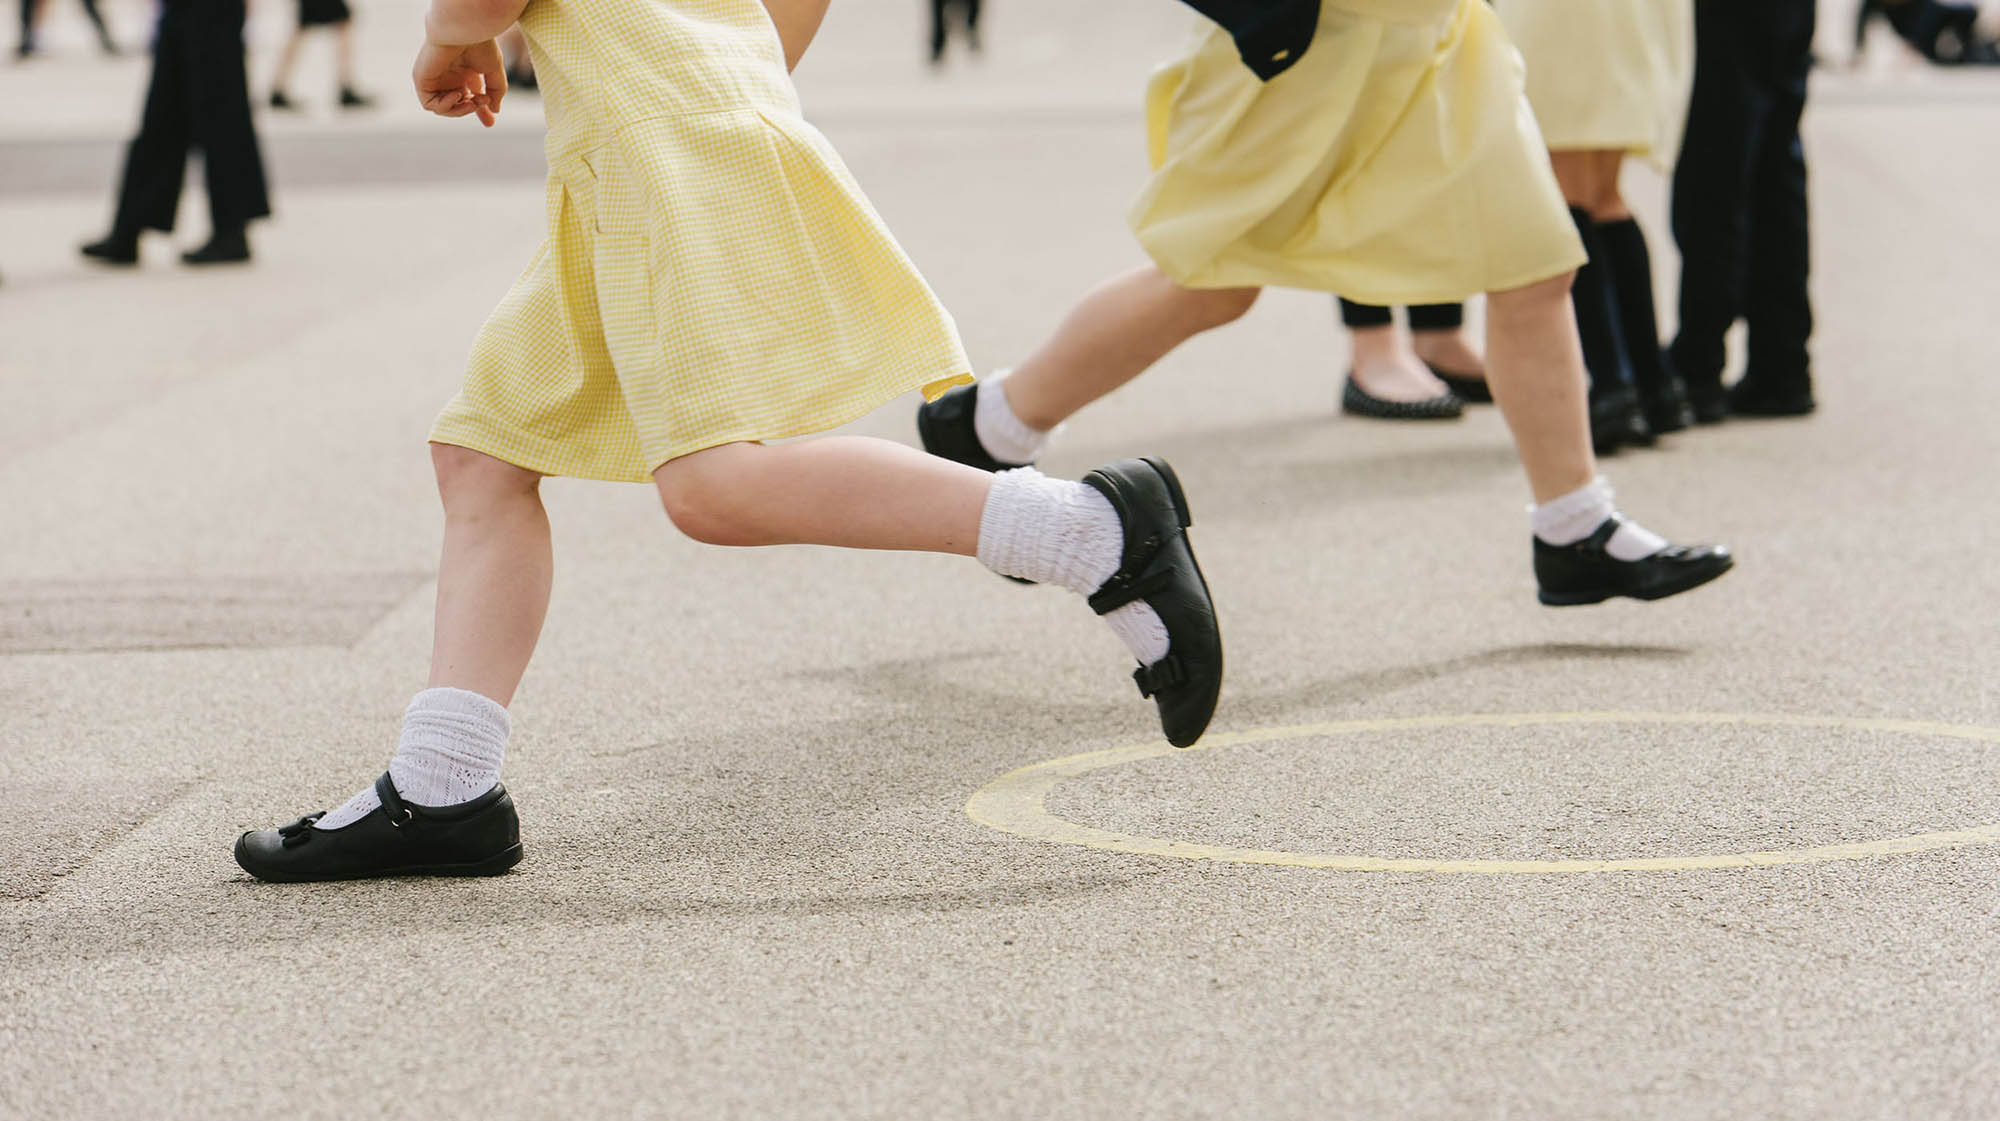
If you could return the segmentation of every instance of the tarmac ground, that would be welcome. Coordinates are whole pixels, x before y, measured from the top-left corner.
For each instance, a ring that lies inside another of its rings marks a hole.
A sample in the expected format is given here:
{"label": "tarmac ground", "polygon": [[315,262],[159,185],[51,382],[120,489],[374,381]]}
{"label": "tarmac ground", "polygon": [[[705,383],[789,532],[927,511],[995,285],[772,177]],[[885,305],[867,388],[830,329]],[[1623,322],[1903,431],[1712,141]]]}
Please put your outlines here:
{"label": "tarmac ground", "polygon": [[[47,56],[0,75],[0,591],[0,1119],[466,1117],[1995,1118],[2000,1112],[2000,574],[1994,562],[2000,392],[1993,370],[2000,79],[1881,63],[1819,73],[1807,130],[1814,208],[1818,415],[1694,430],[1605,463],[1629,511],[1676,539],[1728,541],[1741,563],[1716,585],[1659,604],[1552,610],[1535,605],[1520,473],[1497,415],[1408,427],[1338,415],[1346,346],[1325,295],[1279,292],[1072,422],[1044,468],[1069,475],[1124,454],[1168,455],[1186,480],[1231,659],[1223,708],[1199,750],[1164,750],[1115,640],[1068,596],[1008,584],[957,558],[699,546],[673,533],[648,488],[548,482],[559,574],[543,644],[516,704],[507,779],[524,817],[526,862],[492,881],[260,885],[230,860],[234,835],[336,804],[380,771],[427,658],[440,520],[423,435],[458,380],[470,339],[540,237],[539,109],[517,97],[492,132],[424,117],[405,94],[418,2],[364,4],[362,55],[378,110],[335,116],[321,43],[296,89],[318,94],[302,118],[260,115],[277,189],[250,268],[189,274],[155,237],[137,271],[93,270],[74,251],[102,229],[144,62],[94,58],[72,5],[56,2]],[[984,58],[924,67],[915,4],[842,0],[799,77],[805,102],[958,319],[982,369],[1018,359],[1095,280],[1140,261],[1122,213],[1145,173],[1137,90],[1186,26],[1161,0],[1022,0],[991,6]],[[1658,176],[1636,167],[1627,185],[1652,238],[1669,329],[1676,266]],[[259,4],[250,39],[259,89],[288,14]],[[911,400],[851,428],[914,443]],[[106,0],[115,25],[136,41],[146,5]],[[207,233],[197,186],[176,244]]]}

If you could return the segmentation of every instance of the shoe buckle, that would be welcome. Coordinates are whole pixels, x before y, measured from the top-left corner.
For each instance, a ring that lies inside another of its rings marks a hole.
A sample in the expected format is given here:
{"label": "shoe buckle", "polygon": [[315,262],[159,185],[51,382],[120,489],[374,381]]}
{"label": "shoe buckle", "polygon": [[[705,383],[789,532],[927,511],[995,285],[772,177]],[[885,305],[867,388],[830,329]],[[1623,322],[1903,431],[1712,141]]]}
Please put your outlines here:
{"label": "shoe buckle", "polygon": [[406,805],[400,808],[400,816],[395,812],[386,812],[385,815],[392,826],[399,829],[415,817],[413,811]]}

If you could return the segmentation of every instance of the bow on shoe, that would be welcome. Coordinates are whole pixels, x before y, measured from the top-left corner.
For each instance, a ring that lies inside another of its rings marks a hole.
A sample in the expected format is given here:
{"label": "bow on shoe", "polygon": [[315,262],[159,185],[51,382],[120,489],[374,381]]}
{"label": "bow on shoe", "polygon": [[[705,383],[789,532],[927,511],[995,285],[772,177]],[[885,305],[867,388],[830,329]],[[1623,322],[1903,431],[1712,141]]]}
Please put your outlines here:
{"label": "bow on shoe", "polygon": [[305,843],[311,839],[313,825],[324,816],[325,810],[304,816],[292,823],[278,827],[277,831],[285,848],[292,848]]}

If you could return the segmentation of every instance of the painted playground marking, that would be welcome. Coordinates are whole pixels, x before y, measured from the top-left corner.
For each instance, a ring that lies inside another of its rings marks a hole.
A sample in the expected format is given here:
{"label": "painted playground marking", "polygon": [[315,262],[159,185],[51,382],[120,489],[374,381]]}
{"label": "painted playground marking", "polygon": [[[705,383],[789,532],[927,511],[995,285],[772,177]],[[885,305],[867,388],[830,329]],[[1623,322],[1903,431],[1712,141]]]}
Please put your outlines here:
{"label": "painted playground marking", "polygon": [[1108,831],[1056,817],[1045,805],[1048,797],[1063,781],[1110,768],[1190,752],[1316,736],[1459,727],[1514,727],[1633,723],[1842,729],[2000,744],[2000,728],[1875,718],[1632,712],[1582,712],[1574,713],[1449,715],[1339,721],[1278,727],[1210,736],[1192,749],[1175,749],[1163,741],[1086,753],[1033,764],[1001,776],[975,793],[965,806],[969,817],[996,830],[1026,837],[1108,851],[1196,860],[1338,870],[1502,875],[1634,871],[1676,871],[1797,865],[1950,849],[2000,842],[2000,823],[1962,829],[1800,849],[1636,858],[1531,860],[1386,858],[1348,854],[1262,850],[1196,843]]}

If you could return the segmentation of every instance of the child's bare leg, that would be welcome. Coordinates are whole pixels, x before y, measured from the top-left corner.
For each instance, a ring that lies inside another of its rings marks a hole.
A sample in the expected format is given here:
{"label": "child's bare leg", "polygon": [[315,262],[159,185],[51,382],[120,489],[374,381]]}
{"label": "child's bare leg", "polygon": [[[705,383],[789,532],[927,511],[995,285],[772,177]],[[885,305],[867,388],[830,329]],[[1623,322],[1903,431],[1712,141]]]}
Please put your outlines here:
{"label": "child's bare leg", "polygon": [[287,39],[281,50],[278,62],[272,78],[272,89],[275,100],[282,102],[287,94],[290,79],[305,33],[302,29],[295,29]]}
{"label": "child's bare leg", "polygon": [[976,555],[982,511],[993,481],[989,474],[888,441],[858,437],[829,437],[776,445],[741,443],[722,445],[667,462],[653,473],[669,517],[685,535],[706,543],[729,546],[803,544]]}
{"label": "child's bare leg", "polygon": [[1608,483],[1598,477],[1590,436],[1582,355],[1568,293],[1570,273],[1519,289],[1488,294],[1488,380],[1494,397],[1510,427],[1536,503],[1530,514],[1540,600],[1550,605],[1589,605],[1618,595],[1651,600],[1678,594],[1715,579],[1734,565],[1728,549],[1719,546],[1677,547],[1620,514]]}
{"label": "child's bare leg", "polygon": [[1250,309],[1258,294],[1256,289],[1188,290],[1149,264],[1098,286],[1073,310],[1050,339],[1008,375],[1004,382],[1006,399],[1020,420],[1035,429],[1050,430],[1080,409],[1130,381],[1189,338],[1239,318]]}
{"label": "child's bare leg", "polygon": [[436,603],[434,645],[429,685],[474,691],[503,705],[510,703],[536,645],[546,613],[554,572],[549,524],[539,496],[539,475],[480,453],[447,445],[432,445],[432,456],[446,521]]}
{"label": "child's bare leg", "polygon": [[1586,406],[1587,384],[1570,298],[1571,273],[1525,287],[1489,294],[1487,308],[1487,377],[1493,396],[1508,424],[1536,501],[1546,502],[1589,483],[1597,475]]}
{"label": "child's bare leg", "polygon": [[1157,696],[1169,739],[1191,743],[1208,721],[1221,677],[1220,646],[1207,593],[1181,530],[1190,521],[1172,471],[1155,461],[1124,461],[1101,468],[1080,482],[1049,478],[1030,468],[991,473],[873,438],[830,437],[780,445],[738,443],[711,448],[666,462],[653,475],[669,517],[685,534],[713,545],[754,546],[796,543],[872,549],[918,550],[976,556],[996,573],[1056,585],[1086,596],[1137,659],[1146,695]]}

